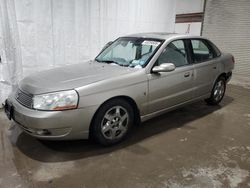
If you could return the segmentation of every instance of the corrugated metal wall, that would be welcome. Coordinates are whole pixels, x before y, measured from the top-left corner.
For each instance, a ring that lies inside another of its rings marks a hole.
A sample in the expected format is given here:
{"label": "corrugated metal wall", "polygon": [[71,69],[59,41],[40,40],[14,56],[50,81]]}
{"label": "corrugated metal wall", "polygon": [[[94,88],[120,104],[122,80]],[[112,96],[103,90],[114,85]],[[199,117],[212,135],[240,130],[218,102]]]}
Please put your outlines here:
{"label": "corrugated metal wall", "polygon": [[250,78],[250,0],[207,0],[206,2],[204,22],[203,25],[202,35],[208,37],[217,44],[219,48],[226,52],[232,53],[235,57],[236,61],[234,73],[236,76],[244,78]]}

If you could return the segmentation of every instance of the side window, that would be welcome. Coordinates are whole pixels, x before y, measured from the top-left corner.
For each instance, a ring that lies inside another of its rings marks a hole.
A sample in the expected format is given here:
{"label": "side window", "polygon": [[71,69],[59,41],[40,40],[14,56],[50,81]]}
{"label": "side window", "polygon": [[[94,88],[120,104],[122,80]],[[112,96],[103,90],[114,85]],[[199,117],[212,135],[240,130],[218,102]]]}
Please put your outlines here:
{"label": "side window", "polygon": [[172,63],[177,67],[183,66],[188,64],[187,58],[187,54],[185,48],[183,40],[177,40],[172,42],[165,48],[160,56],[159,55],[158,61],[158,65],[162,64],[163,63]]}
{"label": "side window", "polygon": [[205,44],[202,40],[196,39],[192,40],[191,39],[192,49],[193,47],[194,61],[195,63],[199,62],[206,61],[213,58],[214,56],[213,52],[210,50],[206,43]]}
{"label": "side window", "polygon": [[221,53],[217,46],[211,42],[209,41],[206,42],[210,45],[214,52],[214,57],[218,57],[222,54]]}

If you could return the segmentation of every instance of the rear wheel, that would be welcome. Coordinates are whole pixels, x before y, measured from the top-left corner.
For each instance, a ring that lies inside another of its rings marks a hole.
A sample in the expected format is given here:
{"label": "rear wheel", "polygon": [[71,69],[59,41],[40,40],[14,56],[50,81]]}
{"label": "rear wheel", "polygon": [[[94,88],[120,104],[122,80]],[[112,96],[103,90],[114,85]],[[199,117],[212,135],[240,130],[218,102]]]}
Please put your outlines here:
{"label": "rear wheel", "polygon": [[129,132],[134,122],[134,115],[133,110],[130,104],[124,100],[122,99],[115,99],[105,103],[101,106],[96,115],[93,121],[92,128],[92,134],[94,138],[95,141],[102,145],[111,145],[119,142],[125,139]]}
{"label": "rear wheel", "polygon": [[226,88],[226,81],[224,77],[222,76],[218,78],[215,83],[212,91],[211,94],[210,98],[206,99],[206,102],[210,105],[216,105],[220,103],[224,96]]}

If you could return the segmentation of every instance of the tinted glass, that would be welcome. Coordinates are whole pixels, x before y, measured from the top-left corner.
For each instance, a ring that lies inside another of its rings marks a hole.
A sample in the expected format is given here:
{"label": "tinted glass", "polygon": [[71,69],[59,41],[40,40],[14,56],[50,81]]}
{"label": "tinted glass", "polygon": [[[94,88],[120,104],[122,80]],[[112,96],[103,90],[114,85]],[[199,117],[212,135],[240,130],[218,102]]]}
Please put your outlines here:
{"label": "tinted glass", "polygon": [[194,58],[194,62],[199,62],[206,61],[213,58],[214,57],[213,53],[209,48],[206,43],[203,42],[205,41],[200,40],[196,39],[198,40],[194,39],[196,40],[191,40],[191,42],[193,49]]}
{"label": "tinted glass", "polygon": [[165,48],[160,56],[159,55],[158,61],[158,65],[162,64],[163,63],[172,63],[177,67],[183,66],[188,64],[186,51],[185,48],[183,40],[177,40],[172,42]]}

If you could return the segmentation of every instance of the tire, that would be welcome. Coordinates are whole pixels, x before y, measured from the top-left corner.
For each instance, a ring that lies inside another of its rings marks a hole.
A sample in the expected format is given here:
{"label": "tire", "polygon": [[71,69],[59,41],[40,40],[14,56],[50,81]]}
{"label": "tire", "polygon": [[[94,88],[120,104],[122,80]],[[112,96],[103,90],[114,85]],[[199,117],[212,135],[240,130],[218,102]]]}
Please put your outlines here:
{"label": "tire", "polygon": [[134,114],[133,109],[130,104],[126,101],[122,99],[113,99],[103,104],[99,109],[94,117],[91,129],[91,134],[94,140],[95,141],[100,144],[106,146],[112,145],[120,142],[124,140],[128,135],[134,123]]}
{"label": "tire", "polygon": [[206,101],[208,105],[218,105],[220,103],[224,96],[226,89],[226,81],[224,77],[222,76],[220,76],[216,81],[213,87],[210,98],[206,99],[205,101]]}

